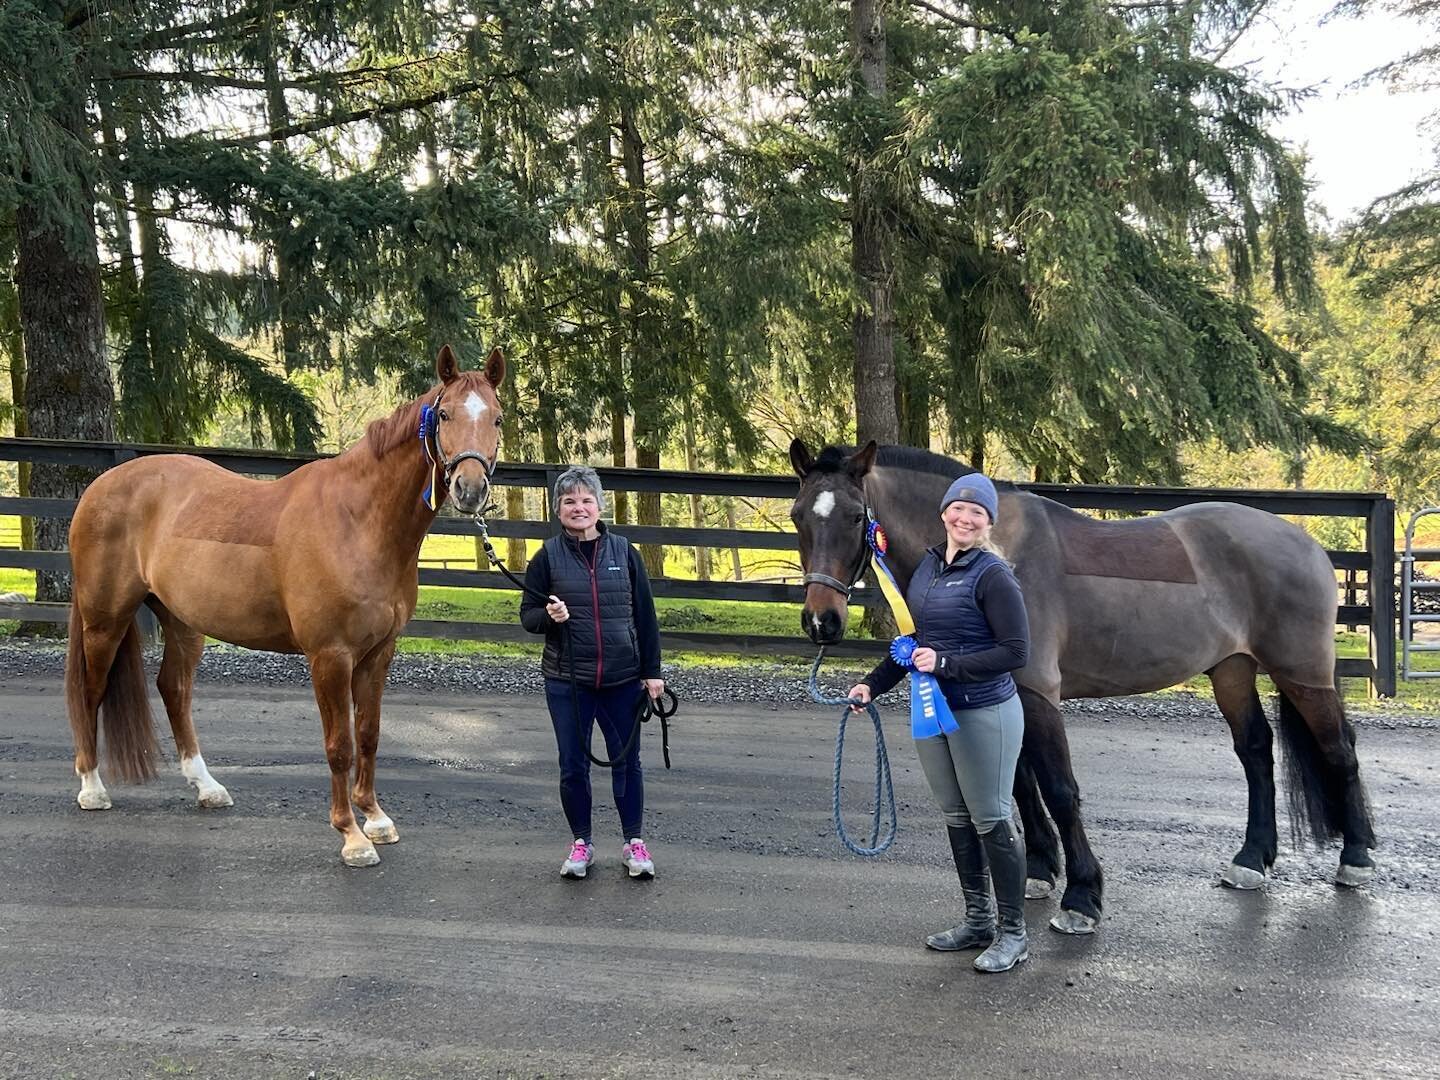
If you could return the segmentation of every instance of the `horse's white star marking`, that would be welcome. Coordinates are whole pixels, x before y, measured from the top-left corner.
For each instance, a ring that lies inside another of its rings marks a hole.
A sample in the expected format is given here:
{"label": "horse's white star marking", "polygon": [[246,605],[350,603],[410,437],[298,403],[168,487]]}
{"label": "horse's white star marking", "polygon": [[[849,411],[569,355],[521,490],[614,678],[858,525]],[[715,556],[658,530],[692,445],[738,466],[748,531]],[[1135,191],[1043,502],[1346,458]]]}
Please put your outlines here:
{"label": "horse's white star marking", "polygon": [[835,497],[833,491],[822,491],[817,497],[812,508],[815,515],[823,519],[828,518],[835,506]]}
{"label": "horse's white star marking", "polygon": [[465,410],[471,421],[477,420],[489,407],[477,392],[471,391],[466,398],[463,404]]}

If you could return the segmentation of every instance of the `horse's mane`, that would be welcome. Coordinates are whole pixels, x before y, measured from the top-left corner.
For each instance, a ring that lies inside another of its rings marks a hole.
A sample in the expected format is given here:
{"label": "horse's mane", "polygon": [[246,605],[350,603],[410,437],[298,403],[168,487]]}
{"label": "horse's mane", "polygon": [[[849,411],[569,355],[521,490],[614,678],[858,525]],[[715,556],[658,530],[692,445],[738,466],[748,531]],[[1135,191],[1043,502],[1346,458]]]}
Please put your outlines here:
{"label": "horse's mane", "polygon": [[[923,449],[898,445],[881,445],[878,449],[876,465],[929,473],[950,479],[976,471],[973,467],[958,460]],[[827,473],[837,473],[846,468],[847,459],[855,453],[855,447],[826,446],[812,464],[812,471]]]}
{"label": "horse's mane", "polygon": [[423,397],[399,406],[390,416],[373,421],[368,425],[362,442],[368,446],[374,458],[380,459],[406,442],[418,439],[420,409],[422,402],[433,394],[433,389]]}

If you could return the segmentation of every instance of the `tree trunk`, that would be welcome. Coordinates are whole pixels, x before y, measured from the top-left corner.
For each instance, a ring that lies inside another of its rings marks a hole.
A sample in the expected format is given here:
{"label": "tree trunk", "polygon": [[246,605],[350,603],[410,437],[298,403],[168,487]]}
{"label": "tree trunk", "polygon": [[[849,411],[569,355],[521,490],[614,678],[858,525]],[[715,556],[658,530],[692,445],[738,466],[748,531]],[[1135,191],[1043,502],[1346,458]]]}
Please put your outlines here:
{"label": "tree trunk", "polygon": [[[659,469],[664,434],[659,425],[661,368],[663,363],[659,341],[655,340],[654,314],[651,310],[648,289],[651,266],[651,234],[649,218],[649,198],[644,165],[645,147],[630,103],[620,106],[620,129],[625,196],[623,201],[628,252],[628,285],[630,322],[632,401],[641,403],[632,415],[637,467]],[[659,526],[662,522],[661,495],[657,492],[639,492],[635,498],[638,524]],[[664,546],[656,544],[640,544],[640,555],[651,577],[664,576]]]}
{"label": "tree trunk", "polygon": [[[606,278],[603,295],[606,345],[608,353],[608,364],[611,464],[619,469],[629,466],[626,428],[627,405],[625,359],[627,326],[625,318],[624,289],[611,278]],[[615,140],[609,125],[597,142],[596,155],[605,165],[601,215],[605,250],[617,266],[625,266],[626,256],[620,242],[623,214],[619,204],[618,185],[614,171]],[[622,526],[631,520],[630,494],[626,491],[615,491],[612,496],[615,523]]]}
{"label": "tree trunk", "polygon": [[[74,177],[78,189],[70,201],[78,217],[67,230],[30,201],[21,202],[16,211],[17,259],[16,277],[26,365],[24,405],[30,434],[34,437],[110,441],[114,439],[114,392],[106,357],[101,286],[93,212],[93,194],[84,178]],[[34,466],[29,483],[32,497],[77,499],[96,472],[76,467],[43,464]],[[35,544],[41,550],[66,550],[69,524],[65,519],[37,518],[35,524]],[[61,601],[70,598],[69,572],[37,571],[37,601]],[[82,108],[77,101],[62,120],[77,140],[89,141]]]}
{"label": "tree trunk", "polygon": [[[612,465],[618,468],[628,467],[625,420],[626,419],[623,393],[613,398],[610,406],[611,420],[611,457]],[[614,506],[614,520],[617,525],[627,524],[630,519],[629,508],[629,493],[625,491],[616,491],[611,496]]]}
{"label": "tree trunk", "polygon": [[[26,374],[23,340],[18,319],[18,310],[9,306],[13,303],[19,304],[12,295],[6,295],[6,306],[17,316],[12,324],[7,313],[5,351],[9,358],[14,433],[16,437],[25,438],[29,433],[24,407]],[[22,498],[30,496],[31,463],[22,461],[17,463],[17,495]],[[34,518],[23,515],[20,519],[20,549],[33,549],[35,542]],[[9,294],[10,287],[8,282],[0,286]]]}
{"label": "tree trunk", "polygon": [[[699,469],[693,408],[687,398],[685,410],[685,449],[687,470],[694,472]],[[697,545],[695,551],[697,580],[706,581],[711,580],[710,553],[708,548],[702,545]],[[692,528],[704,528],[705,522],[701,495],[691,493],[689,497]]]}
{"label": "tree trunk", "polygon": [[905,445],[928,449],[930,444],[930,416],[931,394],[928,378],[913,361],[908,366],[897,373],[896,394],[900,433],[899,441]]}
{"label": "tree trunk", "polygon": [[[859,297],[853,324],[855,351],[853,370],[858,444],[873,439],[881,443],[897,443],[900,435],[896,405],[893,296],[894,280],[893,234],[887,219],[883,187],[875,158],[884,141],[884,130],[872,130],[864,134],[862,145],[855,146],[851,167],[851,195],[852,261]],[[860,78],[852,93],[884,101],[887,94],[887,49],[884,0],[851,0],[851,43]]]}
{"label": "tree trunk", "polygon": [[[291,223],[291,209],[283,200],[271,210],[271,240],[275,251],[281,360],[287,375],[305,366],[304,346],[297,310],[298,304],[297,291],[301,277],[287,246]],[[274,0],[267,1],[260,32],[266,90],[266,113],[271,132],[289,127],[290,115],[282,81],[274,33],[277,22]],[[316,447],[304,417],[297,414],[290,419],[294,449],[301,451],[314,451]],[[269,155],[272,166],[283,166],[289,160],[289,151],[283,139],[271,143]]]}
{"label": "tree trunk", "polygon": [[[743,580],[743,567],[740,550],[737,546],[731,549],[732,573],[734,582]],[[734,504],[734,496],[726,498],[725,508],[727,527],[732,530],[738,529]]]}
{"label": "tree trunk", "polygon": [[537,421],[540,437],[542,462],[549,464],[559,464],[562,460],[556,420],[557,409],[552,388],[554,376],[549,358],[542,352],[539,362],[540,376],[537,387]]}
{"label": "tree trunk", "polygon": [[139,289],[139,327],[145,343],[151,400],[144,410],[148,421],[138,432],[130,425],[134,413],[126,412],[127,426],[141,441],[175,445],[192,444],[199,432],[191,431],[185,416],[186,391],[181,357],[175,343],[180,331],[173,323],[176,314],[166,306],[162,284],[169,271],[165,264],[162,223],[158,220],[153,189],[137,181],[134,188],[141,274]]}

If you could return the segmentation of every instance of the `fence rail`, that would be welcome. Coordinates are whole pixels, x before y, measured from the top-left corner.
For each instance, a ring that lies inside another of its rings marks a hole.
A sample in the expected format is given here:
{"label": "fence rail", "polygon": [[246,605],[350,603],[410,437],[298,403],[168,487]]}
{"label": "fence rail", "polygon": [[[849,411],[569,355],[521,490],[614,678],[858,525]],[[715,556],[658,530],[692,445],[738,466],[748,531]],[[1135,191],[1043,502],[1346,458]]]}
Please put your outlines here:
{"label": "fence rail", "polygon": [[[1369,493],[1035,484],[1015,485],[1075,508],[1137,512],[1164,510],[1197,502],[1230,501],[1285,515],[1361,518],[1365,523],[1365,550],[1327,552],[1335,568],[1346,572],[1345,601],[1337,610],[1338,625],[1364,625],[1369,629],[1370,653],[1368,659],[1343,659],[1337,662],[1337,675],[1368,679],[1374,693],[1390,697],[1395,691],[1394,502],[1382,494]],[[323,455],[268,451],[0,438],[0,459],[103,470],[130,459],[164,453],[191,453],[242,474],[279,477]],[[607,490],[791,500],[799,489],[796,477],[601,467],[596,470]],[[744,550],[795,551],[795,536],[789,531],[626,524],[625,536],[638,543]],[[757,581],[698,581],[657,576],[652,583],[657,597],[799,603],[804,594],[801,586]],[[662,631],[662,644],[666,649],[799,656],[813,648],[802,637]],[[514,624],[415,619],[406,627],[406,635],[475,640],[527,641],[534,639]],[[495,485],[543,489],[549,496],[564,464],[500,463],[494,479]],[[511,588],[500,573],[421,566],[420,584],[472,588]],[[71,499],[0,497],[0,514],[69,519],[75,504]],[[0,549],[0,567],[65,571],[69,566],[67,553]],[[497,519],[489,527],[495,538],[543,539],[557,530],[553,521]],[[68,617],[66,604],[0,605],[0,619],[63,621]],[[473,536],[473,525],[466,519],[439,517],[430,531],[435,534]],[[828,650],[837,655],[873,656],[877,643],[848,640]],[[884,604],[877,590],[860,589],[852,602],[862,606]],[[1354,603],[1363,587],[1365,603]],[[1361,586],[1356,571],[1366,574]]]}

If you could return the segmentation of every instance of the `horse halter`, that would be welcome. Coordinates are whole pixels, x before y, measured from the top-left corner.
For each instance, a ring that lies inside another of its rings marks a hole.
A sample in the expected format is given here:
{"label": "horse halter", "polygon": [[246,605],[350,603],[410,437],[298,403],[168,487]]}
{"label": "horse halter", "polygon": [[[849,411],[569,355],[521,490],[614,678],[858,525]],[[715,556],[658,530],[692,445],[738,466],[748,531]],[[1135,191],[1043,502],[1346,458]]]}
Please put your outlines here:
{"label": "horse halter", "polygon": [[815,572],[807,572],[802,579],[802,585],[819,584],[838,592],[848,601],[852,595],[854,587],[860,580],[870,560],[871,552],[868,538],[870,529],[876,520],[872,509],[867,500],[864,506],[865,522],[862,528],[859,560],[851,574],[849,584],[829,575]]}
{"label": "horse halter", "polygon": [[448,458],[444,458],[438,435],[440,406],[444,393],[443,386],[432,405],[421,406],[420,436],[425,452],[432,462],[441,468],[444,488],[449,489],[456,468],[466,460],[480,461],[488,482],[492,480],[498,464],[498,450],[493,460],[473,450],[463,450]]}

